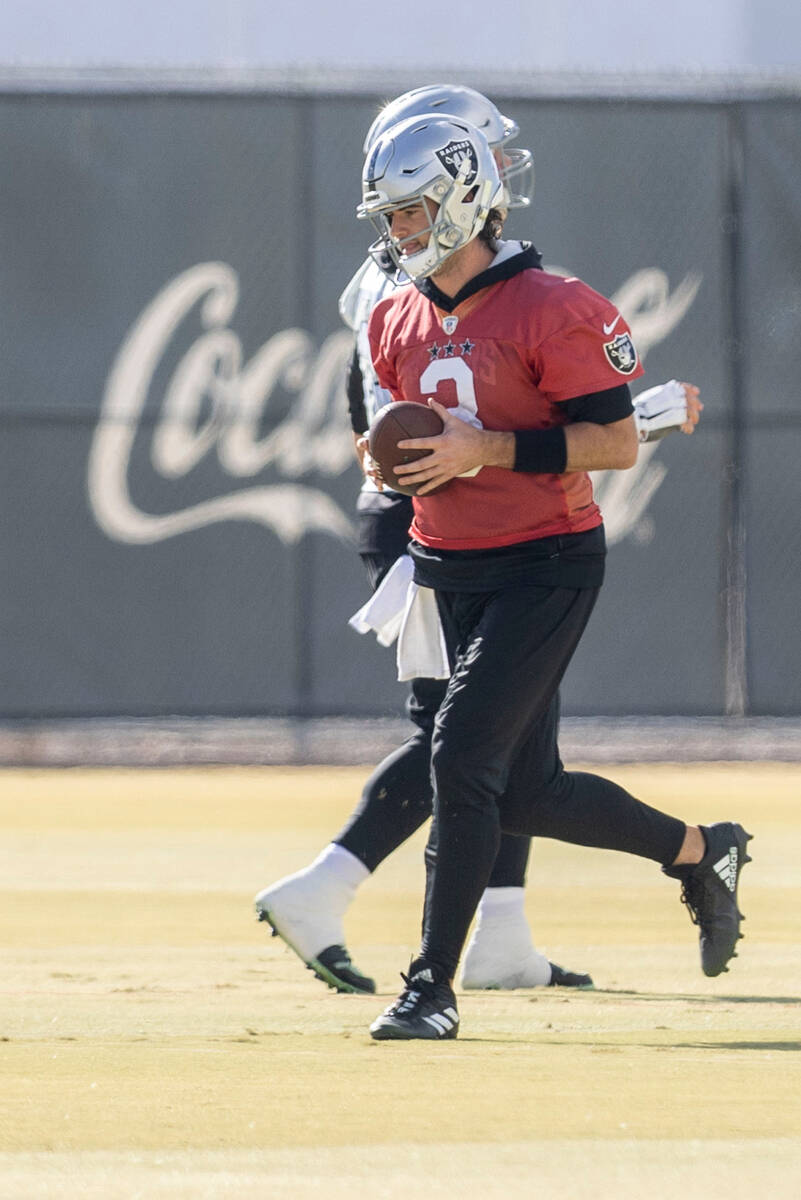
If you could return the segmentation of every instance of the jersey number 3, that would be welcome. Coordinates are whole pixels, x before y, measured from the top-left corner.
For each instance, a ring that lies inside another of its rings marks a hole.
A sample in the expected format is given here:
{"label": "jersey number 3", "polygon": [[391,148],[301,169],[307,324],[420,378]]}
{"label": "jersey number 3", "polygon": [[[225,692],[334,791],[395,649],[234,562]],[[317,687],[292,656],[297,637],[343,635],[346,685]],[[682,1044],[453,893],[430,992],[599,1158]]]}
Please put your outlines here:
{"label": "jersey number 3", "polygon": [[457,406],[451,410],[467,423],[479,428],[484,428],[478,414],[473,375],[471,368],[463,358],[447,358],[430,362],[420,378],[420,389],[423,394],[434,393],[433,398],[437,399],[436,393],[439,383],[450,380],[455,383]]}
{"label": "jersey number 3", "polygon": [[[463,358],[448,359],[431,361],[420,377],[421,393],[431,392],[435,394],[440,381],[452,380],[455,384],[457,400],[457,406],[449,408],[451,412],[465,422],[478,428],[483,428],[483,424],[478,416],[473,374],[471,369]],[[460,477],[474,477],[482,468],[477,467],[463,473]]]}

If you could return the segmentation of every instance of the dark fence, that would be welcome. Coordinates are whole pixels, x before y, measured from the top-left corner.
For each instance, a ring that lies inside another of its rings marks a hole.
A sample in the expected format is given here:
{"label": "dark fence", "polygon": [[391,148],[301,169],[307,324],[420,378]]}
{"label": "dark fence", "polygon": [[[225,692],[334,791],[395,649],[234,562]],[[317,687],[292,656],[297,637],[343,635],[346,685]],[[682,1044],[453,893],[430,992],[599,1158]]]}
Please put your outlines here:
{"label": "dark fence", "polygon": [[[0,716],[3,720],[165,715],[348,716],[397,713],[402,698],[389,653],[347,629],[347,618],[367,596],[352,541],[351,520],[359,478],[353,459],[341,381],[351,339],[338,323],[336,297],[366,253],[366,231],[355,219],[363,138],[381,94],[16,93],[0,94],[1,355]],[[567,714],[801,714],[797,606],[801,591],[799,360],[801,334],[801,98],[662,99],[534,98],[520,94],[502,98],[536,157],[534,208],[511,219],[508,235],[533,238],[548,264],[572,272],[619,301],[648,366],[643,388],[674,376],[699,383],[706,407],[699,432],[648,446],[633,471],[598,479],[612,547],[605,591],[563,689]]]}

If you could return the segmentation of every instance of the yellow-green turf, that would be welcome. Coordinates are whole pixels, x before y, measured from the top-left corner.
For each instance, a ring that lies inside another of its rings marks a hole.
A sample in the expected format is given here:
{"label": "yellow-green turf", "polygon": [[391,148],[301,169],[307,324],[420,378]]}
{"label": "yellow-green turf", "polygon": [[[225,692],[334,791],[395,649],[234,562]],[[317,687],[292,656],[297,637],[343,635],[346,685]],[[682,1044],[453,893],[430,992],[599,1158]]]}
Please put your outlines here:
{"label": "yellow-green turf", "polygon": [[0,771],[0,1198],[86,1200],[245,1197],[408,1197],[658,1200],[784,1200],[801,1194],[801,765],[739,764],[603,768],[642,798],[693,822],[735,818],[755,836],[740,888],[746,935],[730,973],[709,980],[700,973],[696,932],[678,901],[678,887],[649,862],[542,841],[533,849],[527,905],[538,945],[562,965],[593,974],[598,991],[573,993],[560,989],[460,994],[461,1037],[448,1043],[373,1043],[368,1024],[393,996],[418,938],[424,837],[418,834],[364,885],[346,921],[355,963],[378,980],[379,996],[338,995],[326,989],[252,914],[253,893],[310,860],[342,825],[368,772],[363,768]]}

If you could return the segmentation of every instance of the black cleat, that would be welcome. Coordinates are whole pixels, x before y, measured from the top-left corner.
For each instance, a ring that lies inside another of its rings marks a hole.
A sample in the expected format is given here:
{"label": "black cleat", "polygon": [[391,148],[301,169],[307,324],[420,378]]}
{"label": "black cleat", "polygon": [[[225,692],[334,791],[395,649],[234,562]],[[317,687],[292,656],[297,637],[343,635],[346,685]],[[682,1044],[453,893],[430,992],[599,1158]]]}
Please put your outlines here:
{"label": "black cleat", "polygon": [[415,1039],[436,1040],[457,1038],[459,1020],[454,992],[446,982],[436,982],[430,969],[418,968],[414,974],[401,976],[406,985],[399,998],[380,1015],[370,1027],[370,1035],[377,1040],[411,1040]]}
{"label": "black cleat", "polygon": [[317,977],[339,992],[374,994],[376,989],[375,981],[361,973],[354,965],[346,948],[342,946],[330,946],[319,953],[316,958],[309,961],[307,965]]}
{"label": "black cleat", "polygon": [[688,909],[693,924],[699,926],[702,969],[705,975],[713,977],[728,970],[727,964],[732,957],[736,957],[736,942],[744,936],[740,931],[740,923],[744,918],[738,909],[737,890],[740,873],[744,865],[752,860],[745,850],[752,837],[738,823],[722,822],[702,828],[708,847],[703,859],[696,865],[663,867],[663,873],[681,881],[681,899]]}
{"label": "black cleat", "polygon": [[266,922],[272,930],[272,936],[280,937],[289,948],[293,950],[315,976],[337,992],[348,993],[374,994],[376,989],[375,980],[364,975],[354,965],[346,948],[341,945],[330,945],[314,955],[307,955],[303,953],[296,939],[296,934],[291,922],[280,919],[269,907],[257,905],[256,909],[258,920]]}
{"label": "black cleat", "polygon": [[563,968],[557,964],[551,962],[551,979],[548,987],[565,987],[583,990],[594,990],[594,983],[590,975],[572,972]]}

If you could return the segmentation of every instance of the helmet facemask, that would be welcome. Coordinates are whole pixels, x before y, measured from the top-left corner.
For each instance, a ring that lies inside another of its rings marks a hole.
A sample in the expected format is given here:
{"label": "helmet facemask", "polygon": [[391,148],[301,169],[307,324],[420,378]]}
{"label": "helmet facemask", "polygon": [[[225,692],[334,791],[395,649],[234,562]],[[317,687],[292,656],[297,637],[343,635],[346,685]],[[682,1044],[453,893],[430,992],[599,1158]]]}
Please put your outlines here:
{"label": "helmet facemask", "polygon": [[528,207],[531,203],[534,185],[534,169],[531,151],[521,148],[508,148],[502,144],[492,148],[501,153],[502,161],[498,166],[500,179],[504,189],[502,207],[509,209]]}

